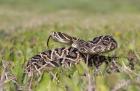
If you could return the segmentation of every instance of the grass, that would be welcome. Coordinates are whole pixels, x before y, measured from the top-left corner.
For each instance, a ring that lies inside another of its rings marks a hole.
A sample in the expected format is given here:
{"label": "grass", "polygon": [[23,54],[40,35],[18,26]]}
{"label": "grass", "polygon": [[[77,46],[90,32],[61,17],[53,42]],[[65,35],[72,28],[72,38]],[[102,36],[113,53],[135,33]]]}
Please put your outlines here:
{"label": "grass", "polygon": [[[57,4],[55,0],[48,1],[50,0],[42,0],[34,2],[31,0],[0,0],[0,46],[0,61],[2,66],[2,60],[7,62],[12,62],[12,64],[8,66],[11,69],[8,69],[11,73],[15,75],[18,83],[22,86],[26,84],[26,78],[23,78],[24,66],[25,62],[31,57],[36,54],[47,49],[46,42],[49,35],[52,31],[59,31],[64,32],[77,37],[81,38],[85,40],[92,40],[96,36],[108,34],[112,34],[117,41],[119,45],[117,49],[112,52],[104,54],[107,55],[111,55],[116,54],[117,56],[126,57],[130,49],[134,51],[138,58],[136,68],[133,72],[126,71],[118,73],[107,74],[105,73],[96,77],[93,76],[93,72],[94,68],[89,68],[83,63],[78,64],[70,69],[59,68],[52,71],[53,73],[57,73],[57,79],[53,80],[49,72],[45,72],[38,85],[34,90],[35,91],[90,91],[89,87],[95,87],[97,91],[112,91],[120,87],[122,87],[118,91],[140,91],[139,84],[139,75],[138,76],[135,74],[140,74],[140,66],[139,68],[140,52],[139,54],[140,48],[139,49],[140,43],[140,28],[139,23],[140,25],[139,1],[137,0],[132,1],[128,0],[121,1],[119,0],[115,1],[109,0],[103,1],[105,0],[86,0],[88,1],[80,0],[75,1],[73,0],[69,1],[61,0]],[[5,91],[15,91],[16,89],[13,81],[4,80],[4,86],[2,85]],[[66,46],[52,41],[51,40],[50,45],[52,49],[54,48]],[[121,58],[117,60],[124,68],[128,61],[126,58]],[[1,69],[0,73],[2,79],[3,69],[1,65]],[[101,70],[103,70],[105,65],[102,65]],[[86,72],[87,76],[81,76]],[[0,88],[2,82],[0,80]]]}

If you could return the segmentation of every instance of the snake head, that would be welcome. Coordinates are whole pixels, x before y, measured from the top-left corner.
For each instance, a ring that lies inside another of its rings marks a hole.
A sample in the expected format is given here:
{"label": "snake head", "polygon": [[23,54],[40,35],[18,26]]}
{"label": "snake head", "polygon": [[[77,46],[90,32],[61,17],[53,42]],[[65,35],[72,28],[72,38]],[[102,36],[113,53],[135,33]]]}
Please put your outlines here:
{"label": "snake head", "polygon": [[106,35],[104,36],[100,36],[95,38],[91,41],[94,45],[92,49],[92,51],[100,53],[108,52],[113,50],[117,48],[118,45],[115,39],[110,35]]}
{"label": "snake head", "polygon": [[106,46],[107,49],[105,50],[110,51],[116,49],[118,45],[115,39],[110,35],[107,35],[103,37],[102,40],[103,45]]}

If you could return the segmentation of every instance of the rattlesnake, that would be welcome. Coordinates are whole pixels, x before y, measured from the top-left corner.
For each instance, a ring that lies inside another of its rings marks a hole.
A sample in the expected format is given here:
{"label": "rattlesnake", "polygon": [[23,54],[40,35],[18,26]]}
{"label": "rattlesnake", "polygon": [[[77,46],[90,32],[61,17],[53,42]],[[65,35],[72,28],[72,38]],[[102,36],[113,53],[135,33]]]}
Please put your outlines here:
{"label": "rattlesnake", "polygon": [[117,49],[117,43],[113,37],[109,35],[95,37],[92,41],[85,41],[75,37],[72,37],[64,33],[58,32],[53,32],[49,37],[47,43],[47,47],[48,45],[50,37],[51,38],[56,41],[66,44],[71,45],[71,47],[68,47],[56,48],[52,50],[47,50],[38,54],[38,55],[33,56],[29,61],[28,59],[25,70],[28,75],[29,76],[33,76],[34,72],[36,74],[41,74],[42,72],[42,71],[51,69],[57,67],[61,66],[68,67],[74,64],[77,64],[82,60],[90,66],[93,64],[98,68],[102,62],[106,62],[108,65],[107,59],[108,61],[111,57],[106,58],[105,56],[100,55],[100,53],[108,52],[114,50],[116,47]]}
{"label": "rattlesnake", "polygon": [[49,70],[53,68],[61,66],[68,67],[74,64],[78,64],[81,60],[85,61],[86,64],[87,62],[89,66],[92,66],[93,63],[96,67],[100,66],[101,63],[105,61],[107,64],[107,60],[111,58],[111,57],[106,58],[105,56],[100,55],[100,53],[108,52],[114,50],[116,47],[117,49],[117,43],[113,37],[109,35],[102,36],[96,37],[91,41],[85,41],[75,37],[72,37],[64,33],[58,32],[53,32],[49,37],[47,43],[48,46],[49,40],[50,38],[61,43],[67,44],[71,46],[69,47],[56,48],[51,50],[47,50],[38,54],[38,55],[33,56],[32,58],[28,60],[26,66],[25,70],[28,75],[29,76],[33,76],[33,74],[40,74],[45,70]]}

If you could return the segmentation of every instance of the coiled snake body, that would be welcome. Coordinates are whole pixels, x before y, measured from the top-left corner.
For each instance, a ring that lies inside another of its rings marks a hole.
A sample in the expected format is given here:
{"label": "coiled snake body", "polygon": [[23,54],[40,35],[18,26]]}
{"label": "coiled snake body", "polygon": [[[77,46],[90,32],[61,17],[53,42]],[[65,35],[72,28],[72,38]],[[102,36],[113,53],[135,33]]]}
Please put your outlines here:
{"label": "coiled snake body", "polygon": [[51,50],[47,50],[38,54],[38,55],[33,56],[28,62],[27,60],[26,69],[25,67],[26,73],[30,76],[31,76],[35,73],[40,74],[45,70],[49,70],[53,68],[61,66],[68,67],[74,64],[78,64],[80,61],[84,61],[84,62],[88,63],[89,66],[92,66],[93,63],[96,67],[100,66],[100,65],[103,61],[107,62],[107,60],[111,57],[107,58],[99,54],[107,52],[114,50],[116,47],[117,49],[117,43],[113,37],[109,35],[95,37],[93,40],[89,41],[85,41],[81,39],[74,37],[72,37],[64,33],[58,32],[53,32],[49,37],[47,43],[47,47],[49,43],[49,39],[51,38],[56,41],[62,43],[70,45],[70,47],[54,48],[56,49]]}

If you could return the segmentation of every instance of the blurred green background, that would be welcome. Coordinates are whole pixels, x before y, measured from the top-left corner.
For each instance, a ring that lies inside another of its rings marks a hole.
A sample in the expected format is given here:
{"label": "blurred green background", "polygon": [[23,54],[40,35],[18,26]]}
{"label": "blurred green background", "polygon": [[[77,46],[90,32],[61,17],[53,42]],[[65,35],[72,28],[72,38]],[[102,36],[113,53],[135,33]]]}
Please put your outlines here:
{"label": "blurred green background", "polygon": [[[71,69],[59,69],[53,72],[58,72],[59,84],[57,81],[50,78],[49,72],[46,72],[42,78],[40,83],[38,85],[33,91],[87,91],[89,84],[88,85],[89,77],[83,77],[80,75],[86,71],[91,77],[93,85],[97,91],[140,91],[140,83],[139,78],[140,62],[139,64],[140,56],[140,40],[139,42],[140,36],[140,0],[0,0],[0,63],[3,60],[13,62],[12,66],[13,67],[9,69],[11,73],[15,75],[20,86],[25,85],[25,82],[23,76],[24,68],[24,63],[30,58],[34,55],[38,53],[47,49],[46,42],[49,35],[52,31],[59,31],[64,32],[77,37],[81,38],[85,40],[91,40],[95,37],[101,35],[110,34],[114,36],[117,41],[119,45],[115,51],[105,54],[106,55],[111,55],[116,54],[114,55],[126,57],[129,51],[130,50],[134,51],[138,59],[137,60],[138,62],[134,71],[130,72],[127,70],[121,73],[103,74],[94,78],[93,74],[93,69],[88,68],[85,64],[80,64],[75,67]],[[5,81],[5,83],[3,87],[4,91],[15,91],[16,89],[14,85],[11,81],[9,82]],[[65,46],[65,45],[57,43],[51,41],[50,45],[52,49],[55,48]],[[122,58],[117,60],[121,64],[122,64],[124,68],[128,61],[126,58]],[[0,74],[2,78],[3,73],[2,63]],[[117,90],[114,89],[118,87],[121,83],[121,88]],[[68,77],[70,74],[71,78]],[[124,82],[119,83],[123,80]]]}
{"label": "blurred green background", "polygon": [[[30,27],[34,25],[34,26],[46,23],[62,22],[62,20],[65,21],[69,22],[71,21],[76,22],[77,17],[83,17],[79,19],[81,20],[84,22],[85,19],[96,18],[92,20],[91,20],[94,24],[95,22],[93,21],[99,22],[95,20],[99,18],[105,18],[105,19],[109,17],[113,18],[126,19],[126,20],[129,19],[134,18],[133,21],[138,19],[136,19],[136,16],[139,20],[139,14],[138,14],[140,10],[140,4],[139,6],[140,1],[138,0],[66,0],[41,0],[0,0],[0,25],[1,23],[0,29],[6,29],[4,30],[11,28],[30,26]],[[101,19],[102,21],[106,21],[109,19],[105,20]],[[115,12],[115,16],[110,14],[114,14]],[[124,15],[119,15],[119,14],[123,14]],[[84,20],[81,19],[83,19],[84,16]],[[53,20],[50,19],[54,18],[53,19]],[[91,22],[88,20],[87,20],[87,21]]]}

